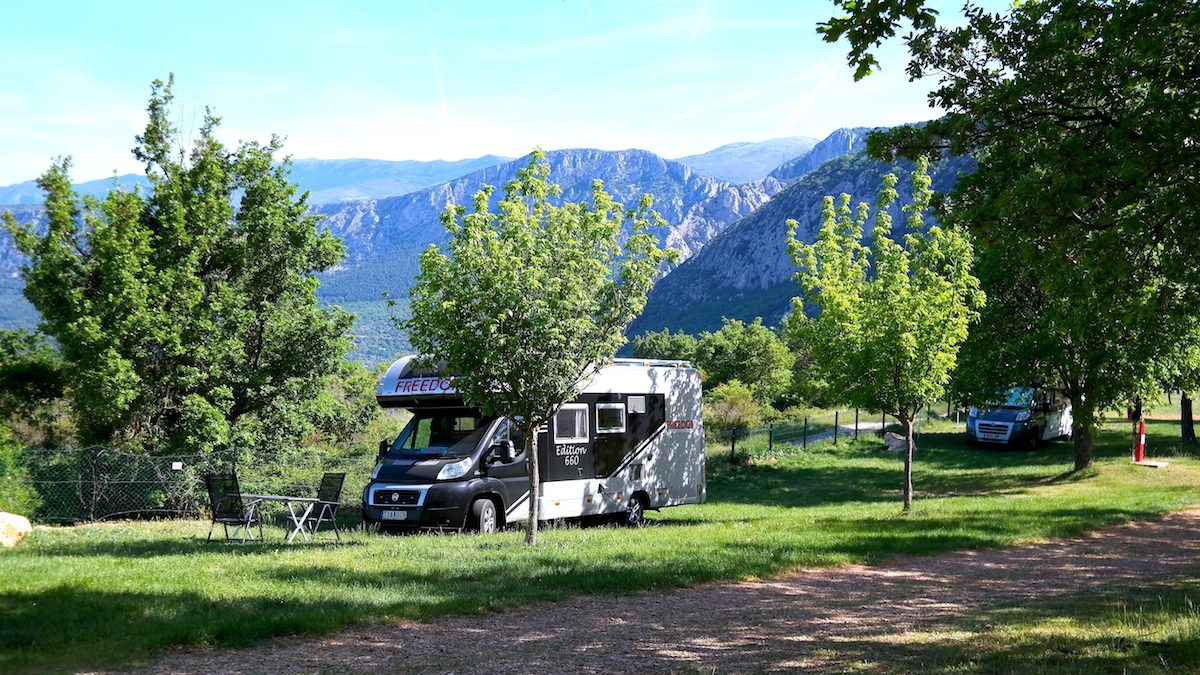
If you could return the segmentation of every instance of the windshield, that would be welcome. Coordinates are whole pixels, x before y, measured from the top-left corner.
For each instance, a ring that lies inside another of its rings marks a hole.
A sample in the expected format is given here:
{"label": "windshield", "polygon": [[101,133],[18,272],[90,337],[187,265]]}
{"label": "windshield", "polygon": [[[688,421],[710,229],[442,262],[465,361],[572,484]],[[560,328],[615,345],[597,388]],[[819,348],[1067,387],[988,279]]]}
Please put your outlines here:
{"label": "windshield", "polygon": [[1005,398],[1003,402],[992,402],[988,407],[999,408],[1015,408],[1022,409],[1030,407],[1035,398],[1037,392],[1036,389],[1028,387],[1015,387],[1008,390],[1005,394]]}
{"label": "windshield", "polygon": [[392,459],[426,459],[465,458],[477,447],[493,418],[485,418],[472,411],[434,411],[416,413],[392,445],[385,457]]}

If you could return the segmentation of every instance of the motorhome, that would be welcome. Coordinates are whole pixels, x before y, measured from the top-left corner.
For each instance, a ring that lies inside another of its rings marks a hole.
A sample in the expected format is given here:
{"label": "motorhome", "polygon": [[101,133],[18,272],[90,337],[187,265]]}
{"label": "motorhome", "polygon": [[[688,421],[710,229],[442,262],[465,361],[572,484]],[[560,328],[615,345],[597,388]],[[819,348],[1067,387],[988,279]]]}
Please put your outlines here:
{"label": "motorhome", "polygon": [[968,444],[992,444],[1028,448],[1035,448],[1049,441],[1071,438],[1073,420],[1070,400],[1060,391],[1044,387],[1013,387],[1005,392],[1004,399],[980,408],[971,407],[968,412],[966,431]]}
{"label": "motorhome", "polygon": [[[585,382],[579,397],[561,405],[549,421],[536,431],[540,475],[539,520],[609,516],[637,526],[647,510],[706,501],[706,477],[700,375],[683,361],[616,359]],[[421,365],[418,356],[406,356],[393,363],[379,382],[376,399],[381,407],[409,409],[413,418],[395,439],[381,444],[379,460],[363,493],[364,521],[388,530],[437,528],[491,531],[528,518],[530,486],[527,476],[527,448],[511,419],[486,416],[463,401],[453,379]]]}

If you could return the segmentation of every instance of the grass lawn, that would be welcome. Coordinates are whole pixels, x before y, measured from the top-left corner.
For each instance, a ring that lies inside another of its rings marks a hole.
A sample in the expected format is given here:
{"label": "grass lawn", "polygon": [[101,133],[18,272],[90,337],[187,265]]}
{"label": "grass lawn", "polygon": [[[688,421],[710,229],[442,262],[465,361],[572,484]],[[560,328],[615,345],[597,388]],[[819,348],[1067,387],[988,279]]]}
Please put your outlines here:
{"label": "grass lawn", "polygon": [[[798,567],[880,561],[897,554],[928,554],[952,549],[1001,546],[1078,534],[1104,525],[1153,516],[1200,503],[1200,462],[1178,450],[1177,427],[1169,421],[1150,423],[1150,458],[1170,456],[1170,468],[1155,470],[1129,466],[1126,424],[1115,421],[1101,438],[1095,469],[1070,475],[1072,446],[1062,442],[1032,453],[967,449],[957,425],[935,422],[924,426],[915,473],[917,502],[910,518],[899,515],[901,460],[878,450],[878,441],[843,442],[756,458],[750,466],[728,467],[723,446],[712,447],[709,462],[709,504],[653,513],[654,525],[637,531],[610,527],[550,529],[536,549],[523,548],[519,531],[486,536],[349,536],[346,543],[281,544],[282,531],[267,531],[269,543],[240,545],[205,543],[206,523],[175,521],[107,524],[38,530],[18,548],[0,555],[0,672],[140,666],[169,644],[247,645],[281,633],[322,633],[350,623],[427,618],[443,614],[494,611],[529,601],[583,594],[614,594],[714,580],[763,577]],[[936,649],[976,649],[1001,661],[980,661],[982,669],[1009,671],[1031,652],[1017,647],[1053,628],[1075,609],[1035,609],[972,639]],[[1195,612],[1185,607],[1196,587],[1146,591],[1147,604],[1166,591],[1174,594],[1166,613],[1194,628]],[[1076,613],[1106,630],[1116,631],[1122,622],[1094,617],[1096,599],[1081,599]],[[1152,657],[1136,650],[1124,650],[1124,667]]]}

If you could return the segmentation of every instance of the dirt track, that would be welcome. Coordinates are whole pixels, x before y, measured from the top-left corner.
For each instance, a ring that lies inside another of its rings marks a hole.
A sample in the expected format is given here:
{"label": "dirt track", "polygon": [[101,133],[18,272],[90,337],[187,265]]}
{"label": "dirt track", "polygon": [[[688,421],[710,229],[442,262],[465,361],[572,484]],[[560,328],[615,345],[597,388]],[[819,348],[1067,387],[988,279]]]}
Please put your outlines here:
{"label": "dirt track", "polygon": [[898,558],[878,567],[855,566],[803,571],[760,582],[725,583],[618,598],[581,597],[484,616],[448,617],[429,623],[354,628],[323,638],[282,638],[245,650],[197,649],[170,653],[152,669],[158,673],[407,672],[495,673],[500,672],[725,672],[882,666],[880,648],[908,632],[960,630],[982,612],[1021,605],[1032,600],[1200,575],[1200,509],[1154,521],[1105,529],[1082,539],[1000,550],[954,552],[931,557]]}

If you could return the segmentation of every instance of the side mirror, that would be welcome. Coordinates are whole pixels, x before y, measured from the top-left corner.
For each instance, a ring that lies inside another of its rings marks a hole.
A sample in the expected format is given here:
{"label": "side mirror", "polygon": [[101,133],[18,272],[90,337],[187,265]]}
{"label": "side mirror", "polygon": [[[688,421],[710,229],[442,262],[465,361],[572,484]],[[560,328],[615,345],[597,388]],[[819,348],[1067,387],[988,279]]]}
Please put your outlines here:
{"label": "side mirror", "polygon": [[516,456],[515,447],[511,440],[502,440],[491,447],[492,456],[500,462],[505,464],[514,462]]}
{"label": "side mirror", "polygon": [[379,444],[377,455],[376,459],[377,463],[381,460],[387,452],[390,447],[390,443],[386,439],[382,439]]}

